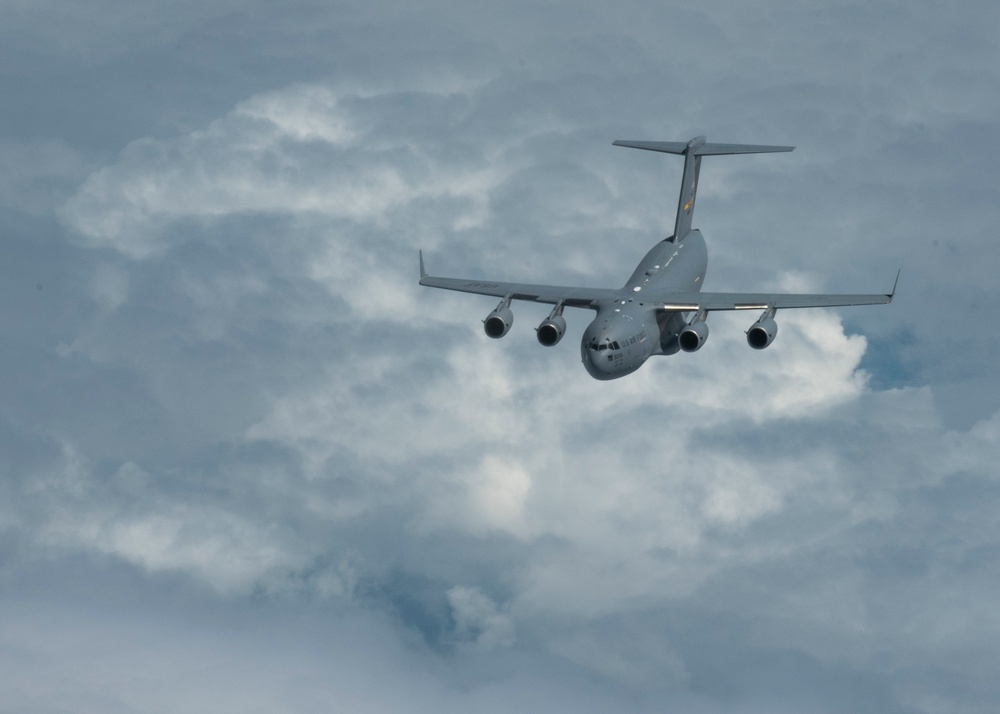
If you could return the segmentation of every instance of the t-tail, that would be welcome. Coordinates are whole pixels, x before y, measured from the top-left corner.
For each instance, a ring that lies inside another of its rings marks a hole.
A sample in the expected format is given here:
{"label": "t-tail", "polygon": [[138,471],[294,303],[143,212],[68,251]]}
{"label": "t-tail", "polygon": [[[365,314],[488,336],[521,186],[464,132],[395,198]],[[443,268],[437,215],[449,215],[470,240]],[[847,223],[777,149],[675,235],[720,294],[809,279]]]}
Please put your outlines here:
{"label": "t-tail", "polygon": [[782,152],[791,151],[796,147],[757,145],[708,143],[703,135],[686,142],[614,141],[613,145],[681,155],[686,156],[673,236],[673,241],[681,241],[690,232],[702,157],[708,155],[721,155]]}

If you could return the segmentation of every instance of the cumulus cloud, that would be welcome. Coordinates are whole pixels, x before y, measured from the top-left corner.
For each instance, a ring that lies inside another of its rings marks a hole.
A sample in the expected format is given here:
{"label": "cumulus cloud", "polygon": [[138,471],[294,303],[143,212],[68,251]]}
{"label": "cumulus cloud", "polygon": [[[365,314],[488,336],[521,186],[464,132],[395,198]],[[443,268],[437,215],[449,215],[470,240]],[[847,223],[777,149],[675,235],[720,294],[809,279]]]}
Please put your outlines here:
{"label": "cumulus cloud", "polygon": [[[351,600],[398,567],[434,582],[451,615],[437,625],[419,625],[484,650],[514,645],[516,631],[528,628],[536,646],[613,678],[644,687],[691,682],[691,646],[661,633],[615,640],[601,623],[619,617],[630,632],[652,602],[693,609],[703,597],[723,603],[740,622],[792,616],[781,642],[757,632],[753,647],[792,647],[823,663],[845,658],[856,667],[873,667],[874,651],[841,632],[863,633],[873,628],[867,566],[838,567],[778,595],[755,574],[868,550],[870,533],[906,517],[908,491],[916,481],[934,489],[961,463],[984,464],[988,437],[960,444],[940,434],[923,390],[872,393],[860,364],[866,349],[865,337],[846,334],[839,315],[829,311],[784,312],[777,345],[760,354],[745,347],[743,316],[714,315],[710,343],[700,353],[653,360],[635,375],[610,387],[585,378],[571,342],[544,352],[530,338],[531,306],[517,306],[518,324],[504,343],[489,341],[477,329],[477,313],[493,304],[414,289],[413,240],[429,229],[406,232],[399,220],[428,201],[434,205],[432,255],[460,249],[459,244],[525,203],[537,178],[508,153],[451,155],[440,147],[372,140],[356,117],[358,103],[392,104],[394,97],[344,97],[322,86],[300,85],[250,99],[207,129],[171,141],[150,139],[128,147],[118,162],[89,178],[61,215],[94,246],[110,246],[139,263],[164,263],[187,243],[181,225],[248,213],[309,215],[288,225],[308,231],[298,260],[282,263],[286,279],[314,284],[346,311],[322,313],[294,293],[285,311],[302,330],[336,332],[332,352],[309,357],[314,370],[259,386],[263,396],[233,440],[280,450],[286,458],[238,482],[259,502],[276,503],[270,519],[258,520],[227,489],[207,503],[193,504],[187,491],[171,495],[148,512],[100,510],[78,498],[78,522],[67,531],[63,515],[48,525],[46,542],[112,554],[151,571],[182,571],[224,593],[300,590]],[[267,277],[186,273],[169,287],[195,308],[188,340],[211,343],[233,332],[229,320],[275,288]],[[433,547],[397,562],[390,553],[405,540],[452,543],[469,538],[508,544],[521,563],[511,573],[486,562],[482,584],[503,581],[503,606],[457,572],[479,558],[465,551],[452,568],[442,567]],[[131,280],[106,267],[93,281],[95,298],[112,313],[126,308]],[[883,459],[876,443],[910,444],[916,437],[927,455],[916,474]],[[620,228],[620,215],[579,208],[553,218],[570,226],[582,215],[604,234]],[[262,240],[250,229],[237,255],[275,256],[284,250],[281,241]],[[596,281],[595,265],[572,257],[607,250],[607,243],[588,238],[567,258]],[[475,91],[451,107],[457,121],[479,102]],[[783,275],[781,289],[813,289],[802,274]],[[356,542],[370,524],[385,531],[371,543]],[[911,416],[908,427],[884,417],[897,411]],[[200,312],[216,314],[216,329],[207,329]],[[539,248],[536,267],[544,275],[547,251]],[[433,618],[433,595],[420,618]],[[836,443],[864,445],[843,453]],[[911,646],[921,639],[896,633]],[[743,599],[722,594],[734,586]]]}
{"label": "cumulus cloud", "polygon": [[[349,619],[377,615],[378,625],[328,630],[332,641],[376,641],[357,671],[369,672],[387,651],[404,662],[393,670],[437,710],[504,709],[521,700],[551,712],[549,678],[582,697],[573,710],[621,708],[703,710],[926,711],[998,697],[988,654],[1000,624],[993,613],[997,427],[996,405],[963,430],[944,422],[931,388],[898,380],[887,390],[883,354],[900,348],[878,328],[918,307],[781,312],[775,346],[750,351],[742,334],[754,316],[712,314],[709,343],[698,354],[653,359],[632,377],[608,384],[592,381],[579,365],[576,342],[591,314],[568,311],[569,336],[553,349],[539,348],[530,329],[547,313],[542,306],[516,304],[516,326],[502,342],[486,339],[479,323],[496,301],[417,288],[417,248],[441,275],[615,285],[670,224],[679,163],[608,147],[613,138],[675,139],[703,131],[724,140],[801,143],[795,164],[743,157],[706,163],[699,212],[712,253],[710,289],[862,290],[887,253],[876,237],[895,234],[874,218],[890,202],[900,153],[884,142],[897,131],[918,142],[912,92],[893,92],[867,129],[853,123],[860,96],[836,83],[843,66],[829,61],[810,79],[797,66],[804,49],[790,32],[779,55],[739,37],[767,35],[753,17],[708,9],[681,12],[702,34],[666,43],[645,8],[629,7],[617,28],[582,34],[563,25],[544,42],[439,50],[476,55],[478,80],[434,72],[409,45],[399,51],[416,65],[406,81],[341,79],[292,83],[254,93],[198,128],[148,131],[95,171],[63,143],[34,140],[0,145],[23,168],[0,178],[0,200],[36,215],[54,202],[71,239],[62,260],[79,265],[64,288],[63,315],[18,363],[30,378],[6,383],[0,423],[3,546],[17,563],[110,563],[143,583],[171,583],[206,607],[319,608],[307,620],[322,623],[328,608]],[[310,681],[263,677],[247,690],[306,709],[316,699],[399,708],[393,692],[309,669]],[[727,53],[772,70],[769,81],[720,80],[718,64]],[[48,663],[57,660],[9,621],[4,640]],[[82,655],[90,664],[69,690],[115,671],[116,658]],[[649,67],[699,44],[706,61],[671,71]],[[174,641],[163,659],[170,677],[185,678],[186,645]],[[79,188],[40,200],[51,176],[73,177]],[[849,44],[864,36],[865,20],[837,13]],[[342,672],[352,648],[332,646],[319,660]],[[829,153],[805,153],[801,137],[831,136]],[[141,707],[142,695],[119,683],[120,709]],[[200,688],[219,699],[249,681],[234,675],[222,689]],[[276,659],[250,656],[249,672],[273,672]],[[860,176],[855,145],[880,157]],[[801,26],[816,30],[826,22],[796,10]],[[643,128],[622,117],[622,106],[650,119]],[[842,58],[844,49],[822,40],[819,55]],[[970,698],[949,692],[943,682],[960,682]],[[913,300],[929,274],[921,262]]]}

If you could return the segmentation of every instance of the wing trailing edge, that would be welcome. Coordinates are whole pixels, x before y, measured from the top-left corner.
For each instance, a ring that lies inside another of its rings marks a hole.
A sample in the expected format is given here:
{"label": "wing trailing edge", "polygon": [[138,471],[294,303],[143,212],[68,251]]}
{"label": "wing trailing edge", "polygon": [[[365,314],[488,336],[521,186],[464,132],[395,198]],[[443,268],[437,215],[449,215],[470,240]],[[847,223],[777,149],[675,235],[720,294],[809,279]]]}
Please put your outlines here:
{"label": "wing trailing edge", "polygon": [[890,292],[870,294],[800,294],[778,293],[724,293],[718,292],[670,293],[650,294],[644,298],[646,302],[661,304],[658,309],[669,312],[685,312],[695,310],[713,311],[810,308],[826,308],[884,304],[889,304],[893,301],[899,278],[899,271]]}

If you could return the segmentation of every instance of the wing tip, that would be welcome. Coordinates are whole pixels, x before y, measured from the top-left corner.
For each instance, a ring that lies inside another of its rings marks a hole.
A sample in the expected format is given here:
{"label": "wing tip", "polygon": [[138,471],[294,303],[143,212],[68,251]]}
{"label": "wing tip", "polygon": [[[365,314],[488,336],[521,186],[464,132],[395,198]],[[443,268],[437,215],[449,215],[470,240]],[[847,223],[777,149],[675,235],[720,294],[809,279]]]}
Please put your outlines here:
{"label": "wing tip", "polygon": [[901,273],[901,268],[897,270],[897,274],[892,288],[890,292],[886,295],[887,299],[887,304],[892,302],[898,285],[898,281]]}

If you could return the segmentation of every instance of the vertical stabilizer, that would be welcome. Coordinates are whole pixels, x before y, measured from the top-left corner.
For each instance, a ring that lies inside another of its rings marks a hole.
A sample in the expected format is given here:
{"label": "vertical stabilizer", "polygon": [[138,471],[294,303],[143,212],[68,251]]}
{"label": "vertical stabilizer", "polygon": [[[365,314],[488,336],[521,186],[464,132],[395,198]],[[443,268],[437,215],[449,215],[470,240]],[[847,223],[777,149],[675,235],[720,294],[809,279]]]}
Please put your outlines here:
{"label": "vertical stabilizer", "polygon": [[674,241],[680,241],[690,232],[701,164],[701,156],[697,154],[697,150],[705,145],[706,137],[702,136],[693,139],[687,143],[684,154],[685,158],[682,181],[677,210],[674,232]]}
{"label": "vertical stabilizer", "polygon": [[703,135],[686,142],[615,141],[613,145],[683,155],[685,159],[681,188],[678,203],[673,240],[680,241],[690,232],[702,157],[708,155],[725,155],[753,153],[791,152],[795,147],[787,146],[753,145],[708,143]]}

